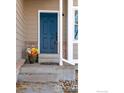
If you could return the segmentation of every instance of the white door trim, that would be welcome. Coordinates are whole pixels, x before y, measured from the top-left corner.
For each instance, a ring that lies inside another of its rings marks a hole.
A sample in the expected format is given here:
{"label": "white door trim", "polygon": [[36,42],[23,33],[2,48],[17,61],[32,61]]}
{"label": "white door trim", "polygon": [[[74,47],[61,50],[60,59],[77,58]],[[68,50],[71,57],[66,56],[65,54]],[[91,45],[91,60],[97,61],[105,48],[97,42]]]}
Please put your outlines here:
{"label": "white door trim", "polygon": [[63,31],[63,19],[62,15],[63,11],[63,0],[59,0],[59,8],[60,14],[59,12],[60,18],[60,25],[59,23],[60,27],[60,60],[59,65],[63,66],[61,65],[63,65],[63,60],[62,62],[63,56],[63,33],[62,35]]}
{"label": "white door trim", "polygon": [[73,0],[68,0],[68,31],[67,29],[68,35],[68,54],[67,58],[68,56],[68,61],[73,64],[73,31],[74,33],[73,28],[73,24],[74,26],[73,19]]}
{"label": "white door trim", "polygon": [[[57,31],[58,35],[58,40],[57,45],[58,43],[57,48],[58,48],[57,51],[58,49],[57,54],[59,54],[59,32],[60,34],[59,29],[59,11],[53,10],[38,10],[38,44],[39,54],[42,54],[42,53],[40,53],[40,13],[57,13],[58,17],[58,33]],[[45,54],[44,52],[43,55],[44,54]],[[53,55],[54,55],[54,54],[53,53]]]}

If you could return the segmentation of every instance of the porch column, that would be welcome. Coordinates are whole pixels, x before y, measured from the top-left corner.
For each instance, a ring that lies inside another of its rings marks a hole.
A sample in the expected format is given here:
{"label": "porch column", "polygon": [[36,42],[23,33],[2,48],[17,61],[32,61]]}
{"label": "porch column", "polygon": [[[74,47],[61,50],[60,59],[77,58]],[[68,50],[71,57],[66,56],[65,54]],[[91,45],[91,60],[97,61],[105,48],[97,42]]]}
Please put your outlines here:
{"label": "porch column", "polygon": [[63,47],[63,42],[62,44],[63,40],[63,31],[62,22],[62,18],[63,6],[63,0],[59,0],[59,8],[60,20],[60,63],[58,64],[63,65],[62,59],[63,57],[63,50],[62,52],[63,48],[62,45]]}
{"label": "porch column", "polygon": [[68,0],[68,31],[67,29],[68,35],[68,55],[67,56],[69,63],[72,63],[73,61],[73,0]]}

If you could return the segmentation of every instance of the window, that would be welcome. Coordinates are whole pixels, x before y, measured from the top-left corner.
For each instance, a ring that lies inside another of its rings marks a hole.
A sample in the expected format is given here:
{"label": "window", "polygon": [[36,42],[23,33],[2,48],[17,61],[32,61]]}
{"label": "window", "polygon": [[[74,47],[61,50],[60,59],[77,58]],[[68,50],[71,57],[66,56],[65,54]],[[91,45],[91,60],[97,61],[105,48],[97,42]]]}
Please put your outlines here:
{"label": "window", "polygon": [[74,9],[74,40],[78,40],[78,10],[76,9]]}

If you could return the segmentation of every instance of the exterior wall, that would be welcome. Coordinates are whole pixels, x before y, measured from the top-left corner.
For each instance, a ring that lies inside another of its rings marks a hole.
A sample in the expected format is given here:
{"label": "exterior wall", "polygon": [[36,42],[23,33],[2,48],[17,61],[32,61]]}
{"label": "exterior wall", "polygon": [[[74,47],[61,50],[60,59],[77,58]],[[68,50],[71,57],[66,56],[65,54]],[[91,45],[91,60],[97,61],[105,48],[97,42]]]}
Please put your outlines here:
{"label": "exterior wall", "polygon": [[[73,46],[73,59],[78,59],[78,43],[74,43]],[[78,6],[78,0],[73,0],[73,6]]]}
{"label": "exterior wall", "polygon": [[[35,47],[39,47],[37,46],[38,44],[38,10],[59,10],[59,0],[24,0],[24,5],[25,23],[26,21],[25,25],[26,39],[25,38],[26,47],[31,47],[33,44]],[[63,54],[63,57],[66,58],[67,58],[67,0],[63,0],[63,15],[64,13],[63,20],[63,52],[64,50]],[[77,59],[78,55],[78,46],[79,45],[75,44],[72,46],[74,47],[73,55],[74,57],[72,58]],[[78,2],[78,0],[74,0],[74,6],[77,6]]]}
{"label": "exterior wall", "polygon": [[26,47],[31,47],[33,44],[35,47],[39,47],[37,46],[38,44],[38,10],[59,10],[59,3],[58,1],[60,0],[25,0],[24,3],[25,14],[26,26],[26,30],[25,28],[26,32]]}
{"label": "exterior wall", "polygon": [[[26,47],[31,47],[33,44],[35,47],[39,47],[37,46],[38,44],[38,10],[59,10],[59,0],[24,0],[24,8],[25,12],[24,10],[25,15],[26,27],[25,31],[26,33],[26,39],[25,44],[26,42]],[[63,20],[63,47],[64,53],[63,51],[63,55],[66,59],[66,53],[67,55],[66,51],[67,43],[67,0],[63,0],[63,7],[64,5],[63,12],[64,13]]]}
{"label": "exterior wall", "polygon": [[73,0],[73,4],[74,6],[78,6],[78,0]]}
{"label": "exterior wall", "polygon": [[25,38],[24,25],[24,11],[23,4],[23,0],[17,0],[16,3],[16,61],[18,62],[19,59],[20,61],[23,57],[23,52],[25,48],[25,41],[24,43]]}
{"label": "exterior wall", "polygon": [[73,59],[78,59],[78,45],[79,44],[75,43],[73,45]]}
{"label": "exterior wall", "polygon": [[25,29],[24,31],[25,27],[24,13],[23,0],[16,0],[16,82],[18,79],[18,75],[20,71],[21,66],[24,64],[25,60],[21,60],[24,58],[24,53],[23,55],[25,48]]}
{"label": "exterior wall", "polygon": [[63,21],[63,56],[66,60],[67,58],[67,0],[63,0],[63,14],[64,12]]}

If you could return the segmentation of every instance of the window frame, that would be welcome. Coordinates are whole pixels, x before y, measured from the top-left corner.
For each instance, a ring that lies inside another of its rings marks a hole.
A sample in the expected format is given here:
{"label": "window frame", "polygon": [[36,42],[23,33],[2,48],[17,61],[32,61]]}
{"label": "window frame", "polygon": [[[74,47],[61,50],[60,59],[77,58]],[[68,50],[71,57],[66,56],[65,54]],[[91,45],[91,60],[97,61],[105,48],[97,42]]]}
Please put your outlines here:
{"label": "window frame", "polygon": [[[74,38],[75,34],[74,29],[75,31],[75,11],[77,10],[78,12],[78,6],[73,6],[73,43],[78,43],[78,38],[77,40]],[[79,26],[79,23],[78,24]]]}

